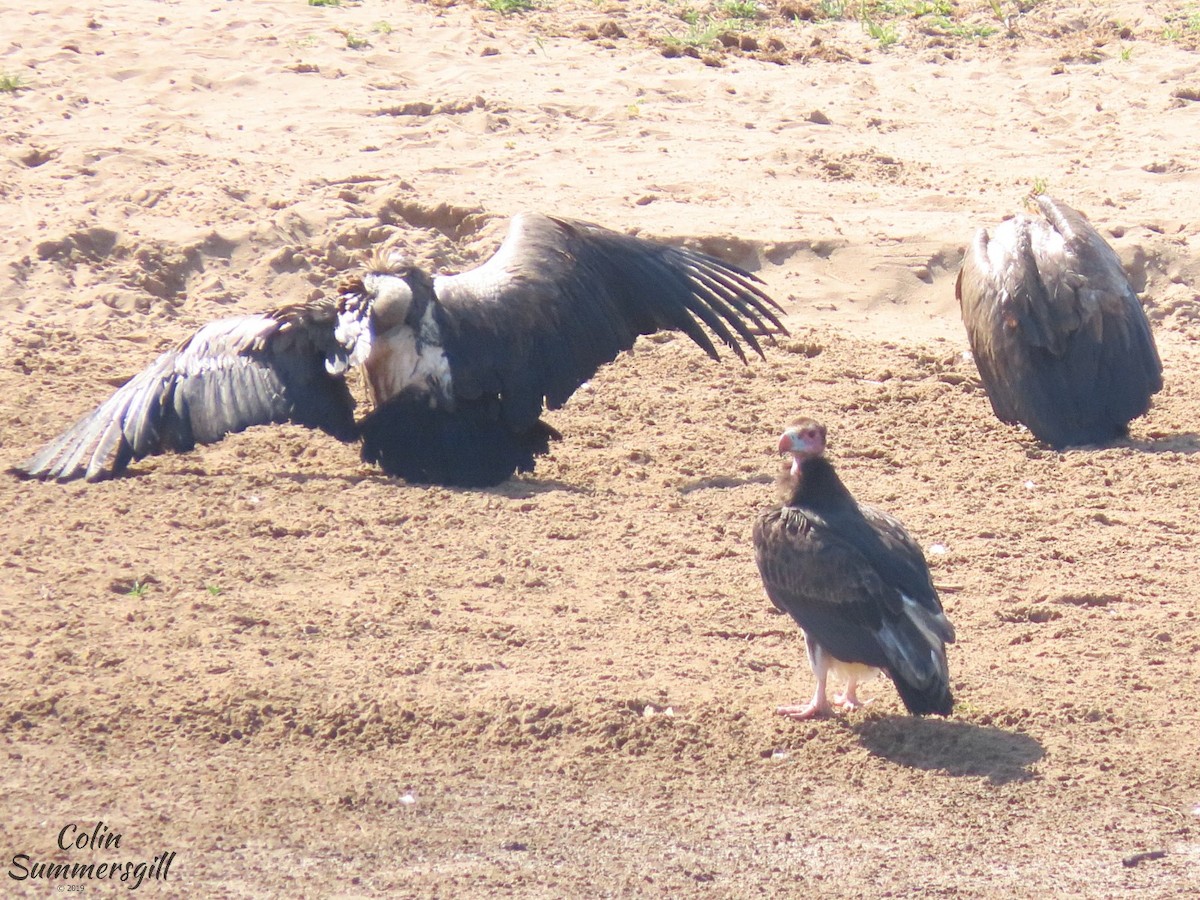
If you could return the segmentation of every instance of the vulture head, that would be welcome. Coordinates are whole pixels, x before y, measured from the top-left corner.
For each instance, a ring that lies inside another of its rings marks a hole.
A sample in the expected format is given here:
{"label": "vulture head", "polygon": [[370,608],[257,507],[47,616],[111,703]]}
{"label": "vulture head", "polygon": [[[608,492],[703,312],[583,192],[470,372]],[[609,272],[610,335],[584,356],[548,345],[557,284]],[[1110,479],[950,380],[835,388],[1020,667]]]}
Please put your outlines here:
{"label": "vulture head", "polygon": [[351,279],[342,285],[338,313],[370,316],[373,331],[379,336],[406,324],[410,328],[418,328],[433,295],[433,278],[397,251],[375,257],[364,275]]}
{"label": "vulture head", "polygon": [[398,251],[393,250],[383,259],[375,261],[361,281],[362,291],[370,298],[371,312],[376,333],[385,333],[403,325],[417,329],[434,293],[433,281],[429,274],[415,265]]}
{"label": "vulture head", "polygon": [[370,356],[375,338],[385,338],[401,329],[408,329],[415,337],[415,349],[419,354],[422,343],[440,345],[430,314],[431,303],[435,297],[433,281],[428,273],[413,264],[397,250],[375,255],[368,270],[363,276],[350,279],[342,285],[337,305],[337,322],[334,332],[334,339],[349,351],[343,369],[330,368],[331,374],[339,374],[346,368],[365,364]]}
{"label": "vulture head", "polygon": [[782,455],[790,455],[792,459],[789,475],[793,478],[798,478],[805,460],[821,456],[825,451],[827,431],[825,426],[810,418],[805,417],[796,420],[789,425],[780,437],[778,451]]}

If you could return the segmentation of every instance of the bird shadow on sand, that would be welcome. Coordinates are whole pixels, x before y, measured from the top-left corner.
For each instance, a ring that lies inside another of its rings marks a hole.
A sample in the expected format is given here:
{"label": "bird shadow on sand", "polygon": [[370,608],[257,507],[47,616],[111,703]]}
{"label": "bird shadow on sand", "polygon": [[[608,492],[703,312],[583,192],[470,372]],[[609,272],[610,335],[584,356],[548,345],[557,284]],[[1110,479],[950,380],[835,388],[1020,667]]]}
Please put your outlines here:
{"label": "bird shadow on sand", "polygon": [[887,716],[862,722],[853,727],[862,745],[872,754],[902,765],[920,769],[941,771],[952,776],[984,777],[994,784],[1028,781],[1035,776],[1029,767],[1044,756],[1045,750],[1038,741],[1027,735],[989,726],[981,726],[964,722],[904,716]]}
{"label": "bird shadow on sand", "polygon": [[[512,499],[528,499],[535,496],[559,491],[577,494],[591,494],[591,488],[557,480],[525,476],[511,479],[491,487],[446,487],[450,492],[470,494],[487,493]],[[431,485],[408,482],[381,472],[305,472],[273,471],[269,478],[301,485],[308,483],[326,483],[350,486],[367,483],[389,486],[423,488]],[[182,467],[166,472],[159,472],[159,477],[170,478],[186,476],[198,476],[210,479],[216,483],[224,479],[245,477],[245,473],[196,465]],[[155,470],[132,466],[114,480],[136,481],[151,476]],[[33,480],[20,471],[9,469],[10,473],[25,480]]]}
{"label": "bird shadow on sand", "polygon": [[[484,493],[516,500],[527,499],[535,496],[559,491],[578,494],[592,493],[588,488],[554,479],[526,477],[512,478],[492,487],[463,487],[451,486],[443,488],[453,493],[468,494]],[[340,482],[346,484],[370,483],[400,487],[426,488],[432,485],[407,482],[399,478],[380,473],[357,474],[347,473],[292,473],[280,472],[273,477],[302,484],[306,482]]]}
{"label": "bird shadow on sand", "polygon": [[1192,431],[1178,434],[1166,434],[1142,440],[1129,439],[1120,443],[1133,449],[1148,453],[1162,453],[1171,452],[1185,454],[1194,454],[1200,452],[1200,435]]}

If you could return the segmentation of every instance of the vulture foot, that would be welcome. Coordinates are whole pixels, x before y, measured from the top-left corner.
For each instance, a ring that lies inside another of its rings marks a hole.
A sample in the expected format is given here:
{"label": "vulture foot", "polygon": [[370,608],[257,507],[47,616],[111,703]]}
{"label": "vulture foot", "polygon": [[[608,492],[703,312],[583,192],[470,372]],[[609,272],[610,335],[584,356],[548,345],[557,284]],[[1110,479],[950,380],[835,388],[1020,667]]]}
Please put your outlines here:
{"label": "vulture foot", "polygon": [[872,700],[861,700],[857,695],[857,680],[852,679],[848,683],[845,692],[840,694],[835,695],[832,701],[834,705],[839,706],[847,710],[857,710],[873,702]]}
{"label": "vulture foot", "polygon": [[795,720],[806,720],[830,715],[832,711],[828,703],[811,702],[805,705],[785,706],[776,708],[776,714]]}

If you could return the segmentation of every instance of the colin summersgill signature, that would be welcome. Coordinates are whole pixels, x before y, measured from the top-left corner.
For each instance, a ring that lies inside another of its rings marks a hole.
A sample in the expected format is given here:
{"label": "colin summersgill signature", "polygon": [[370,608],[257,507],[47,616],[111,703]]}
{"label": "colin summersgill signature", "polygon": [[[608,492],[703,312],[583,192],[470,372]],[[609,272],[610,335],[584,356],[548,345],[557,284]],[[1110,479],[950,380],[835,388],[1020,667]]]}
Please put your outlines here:
{"label": "colin summersgill signature", "polygon": [[[126,883],[131,890],[136,890],[146,880],[165,881],[176,852],[162,852],[149,862],[110,858],[97,862],[93,857],[87,861],[49,862],[34,861],[28,853],[14,854],[8,873],[10,878],[17,881],[34,880],[89,881],[118,881]],[[90,832],[71,822],[60,829],[57,838],[57,849],[75,854],[89,851],[93,853],[119,851],[122,835],[109,829],[99,820]]]}

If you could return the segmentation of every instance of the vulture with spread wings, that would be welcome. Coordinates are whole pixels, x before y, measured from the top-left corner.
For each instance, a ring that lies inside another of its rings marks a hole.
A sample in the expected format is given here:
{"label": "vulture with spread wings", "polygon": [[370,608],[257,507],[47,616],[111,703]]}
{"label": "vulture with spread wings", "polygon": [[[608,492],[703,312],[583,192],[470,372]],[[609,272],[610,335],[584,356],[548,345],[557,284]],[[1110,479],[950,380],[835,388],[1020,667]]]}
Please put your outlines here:
{"label": "vulture with spread wings", "polygon": [[1043,217],[1019,214],[992,230],[980,229],[966,255],[958,277],[956,291],[974,358],[995,414],[1004,422],[1025,424],[1037,438],[1054,447],[1103,443],[1126,434],[1129,421],[1148,412],[1151,396],[1162,388],[1162,367],[1147,317],[1115,252],[1081,213],[1043,194],[1035,198]]}
{"label": "vulture with spread wings", "polygon": [[[43,479],[96,481],[120,473],[134,460],[166,451],[187,451],[253,425],[289,422],[322,430],[343,441],[361,440],[363,458],[408,481],[473,487],[496,485],[518,471],[529,471],[559,433],[540,419],[544,407],[559,409],[582,383],[642,335],[661,330],[681,330],[715,360],[719,356],[709,331],[745,362],[743,344],[762,355],[757,336],[784,332],[775,304],[749,272],[705,254],[621,234],[588,223],[533,214],[515,216],[497,253],[477,268],[452,276],[432,276],[395,258],[378,259],[363,276],[344,285],[340,296],[211,322],[122,386],[110,398],[15,469],[21,475]],[[358,422],[345,373],[362,365],[374,408]]]}
{"label": "vulture with spread wings", "polygon": [[[804,631],[809,660],[818,684],[809,704],[780,707],[778,713],[798,720],[828,713],[834,704],[853,710],[862,704],[856,693],[859,681],[878,670],[888,673],[910,713],[949,715],[953,709],[945,646],[955,640],[955,632],[943,610],[922,551],[894,517],[856,501],[825,456],[826,428],[809,418],[794,421],[780,437],[779,452],[792,458],[780,481],[784,505],[761,514],[754,526],[755,555],[767,596],[780,611],[788,613]],[[830,700],[825,683],[830,672],[846,679],[846,691]]]}

